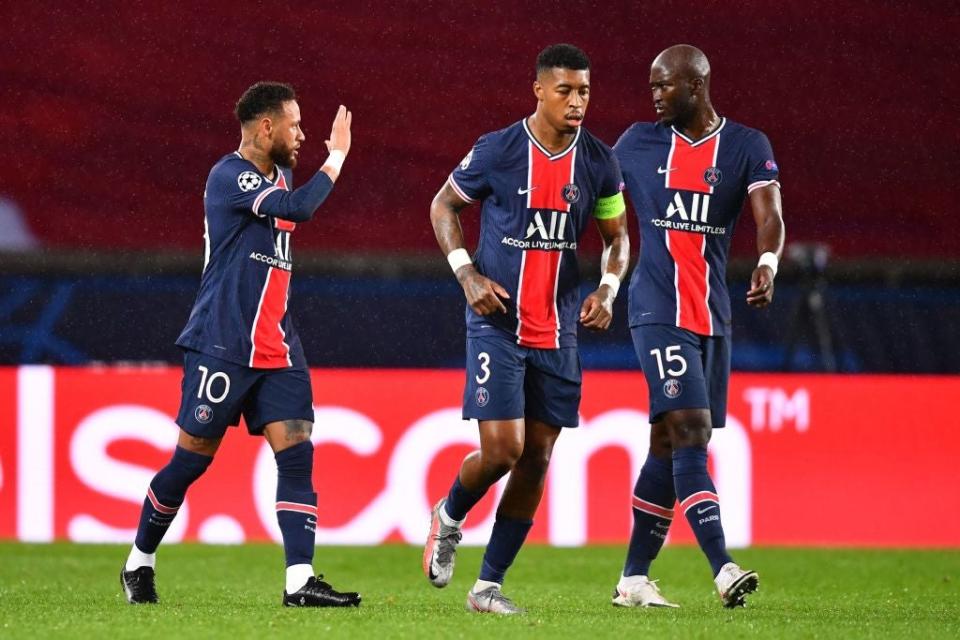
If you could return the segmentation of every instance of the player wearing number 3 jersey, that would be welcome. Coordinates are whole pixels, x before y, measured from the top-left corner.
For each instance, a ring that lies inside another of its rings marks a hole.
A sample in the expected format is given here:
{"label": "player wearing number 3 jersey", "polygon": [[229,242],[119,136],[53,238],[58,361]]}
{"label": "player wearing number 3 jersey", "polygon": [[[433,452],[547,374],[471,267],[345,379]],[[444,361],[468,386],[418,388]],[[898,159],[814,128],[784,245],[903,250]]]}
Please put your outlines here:
{"label": "player wearing number 3 jersey", "polygon": [[724,279],[730,239],[745,198],[749,198],[756,224],[760,261],[753,273],[746,303],[762,308],[771,302],[778,258],[784,242],[777,164],[764,134],[718,116],[709,99],[710,66],[702,51],[687,45],[677,45],[662,52],[651,65],[650,84],[659,122],[633,124],[613,148],[622,166],[629,197],[639,219],[642,255],[630,281],[629,318],[634,343],[649,389],[651,430],[649,454],[635,485],[633,500],[634,525],[626,562],[612,602],[621,606],[671,606],[648,577],[649,568],[665,540],[677,500],[710,564],[720,598],[727,607],[743,605],[745,596],[757,588],[757,573],[739,568],[728,554],[721,522],[719,498],[707,470],[707,447],[712,429],[724,427],[730,360],[730,303]]}
{"label": "player wearing number 3 jersey", "polygon": [[[504,577],[524,541],[541,498],[550,454],[562,427],[577,427],[581,377],[576,341],[578,324],[598,331],[608,328],[612,315],[612,303],[627,266],[628,246],[620,172],[611,150],[581,127],[589,98],[589,62],[583,52],[569,44],[545,48],[538,58],[534,93],[538,101],[535,114],[509,127],[481,137],[434,199],[430,216],[438,240],[467,298],[467,377],[463,401],[463,417],[478,419],[481,448],[465,459],[447,497],[435,506],[423,560],[423,572],[434,586],[444,587],[452,576],[456,546],[465,516],[495,482],[510,471],[479,576],[466,600],[470,611],[510,614],[522,611],[500,592]],[[578,240],[592,218],[596,223],[606,246],[602,284],[581,303],[576,252]],[[466,253],[457,214],[470,204],[482,201],[480,242],[473,259]]]}
{"label": "player wearing number 3 jersey", "polygon": [[310,439],[313,417],[311,385],[303,351],[286,308],[293,261],[290,238],[298,223],[309,221],[336,182],[351,143],[351,114],[341,105],[326,143],[330,154],[322,168],[300,188],[291,191],[292,175],[304,137],[296,95],[290,85],[258,82],[241,97],[235,110],[243,131],[240,149],[222,158],[210,171],[204,195],[205,253],[200,289],[187,325],[176,343],[185,351],[181,406],[176,420],[181,432],[171,461],[155,475],[148,486],[135,541],[119,578],[128,600],[132,604],[159,602],[155,587],[155,551],[183,503],[187,489],[210,465],[228,426],[236,426],[243,414],[249,433],[263,436],[275,452],[278,471],[276,510],[288,567],[282,601],[285,606],[357,606],[361,597],[355,592],[340,593],[314,575],[312,564],[317,507],[312,481],[313,447]]}

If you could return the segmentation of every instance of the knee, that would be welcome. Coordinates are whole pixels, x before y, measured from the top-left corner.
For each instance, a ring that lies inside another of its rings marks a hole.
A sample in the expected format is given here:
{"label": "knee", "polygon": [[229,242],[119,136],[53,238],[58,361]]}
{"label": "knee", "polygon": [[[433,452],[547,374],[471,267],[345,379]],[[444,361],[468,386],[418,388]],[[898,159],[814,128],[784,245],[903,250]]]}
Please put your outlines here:
{"label": "knee", "polygon": [[495,442],[492,446],[488,446],[486,451],[482,452],[484,466],[500,475],[507,473],[515,466],[522,456],[524,448],[522,441],[514,439],[502,439]]}
{"label": "knee", "polygon": [[535,446],[528,444],[518,462],[517,467],[522,468],[527,474],[544,477],[548,469],[552,453],[552,447],[547,447]]}
{"label": "knee", "polygon": [[674,449],[695,446],[706,447],[709,442],[712,430],[709,419],[701,413],[675,412],[675,414],[668,414],[665,420],[669,430],[669,439],[670,447]]}

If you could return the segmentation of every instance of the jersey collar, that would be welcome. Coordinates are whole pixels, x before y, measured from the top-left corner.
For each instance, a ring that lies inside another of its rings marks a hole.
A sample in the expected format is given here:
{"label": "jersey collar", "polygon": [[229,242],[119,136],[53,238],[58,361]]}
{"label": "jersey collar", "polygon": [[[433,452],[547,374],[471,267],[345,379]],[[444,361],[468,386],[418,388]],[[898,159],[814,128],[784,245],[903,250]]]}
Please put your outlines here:
{"label": "jersey collar", "polygon": [[721,116],[721,121],[718,127],[708,135],[696,141],[693,141],[673,126],[671,126],[672,131],[678,136],[687,142],[691,146],[698,146],[718,135],[724,127],[726,123],[726,118]]}
{"label": "jersey collar", "polygon": [[551,154],[537,139],[529,128],[526,117],[521,120],[523,128],[531,142],[543,153],[551,160],[559,159],[567,154],[576,146],[580,136],[582,127],[577,127],[575,135],[570,144],[563,150],[555,154]]}

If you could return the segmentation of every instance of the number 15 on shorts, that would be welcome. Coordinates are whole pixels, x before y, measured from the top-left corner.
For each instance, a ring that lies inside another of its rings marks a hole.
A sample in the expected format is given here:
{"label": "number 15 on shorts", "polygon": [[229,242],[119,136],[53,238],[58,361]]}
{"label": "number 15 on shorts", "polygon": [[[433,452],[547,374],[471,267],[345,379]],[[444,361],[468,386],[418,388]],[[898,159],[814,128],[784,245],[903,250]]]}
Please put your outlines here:
{"label": "number 15 on shorts", "polygon": [[[663,380],[668,373],[672,377],[678,377],[683,375],[687,370],[687,362],[680,353],[681,349],[680,345],[674,345],[659,349],[652,349],[649,353],[655,357],[658,369],[660,379]],[[665,369],[665,363],[668,368]]]}

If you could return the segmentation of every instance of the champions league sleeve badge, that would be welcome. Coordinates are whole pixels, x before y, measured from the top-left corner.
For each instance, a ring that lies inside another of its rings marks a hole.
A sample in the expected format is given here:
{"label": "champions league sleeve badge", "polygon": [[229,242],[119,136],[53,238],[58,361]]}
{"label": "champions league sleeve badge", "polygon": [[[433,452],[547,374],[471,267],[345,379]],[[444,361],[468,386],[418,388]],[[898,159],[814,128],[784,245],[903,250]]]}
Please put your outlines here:
{"label": "champions league sleeve badge", "polygon": [[244,171],[238,176],[237,180],[239,188],[244,192],[252,191],[258,189],[262,182],[261,176],[254,172],[250,171]]}

